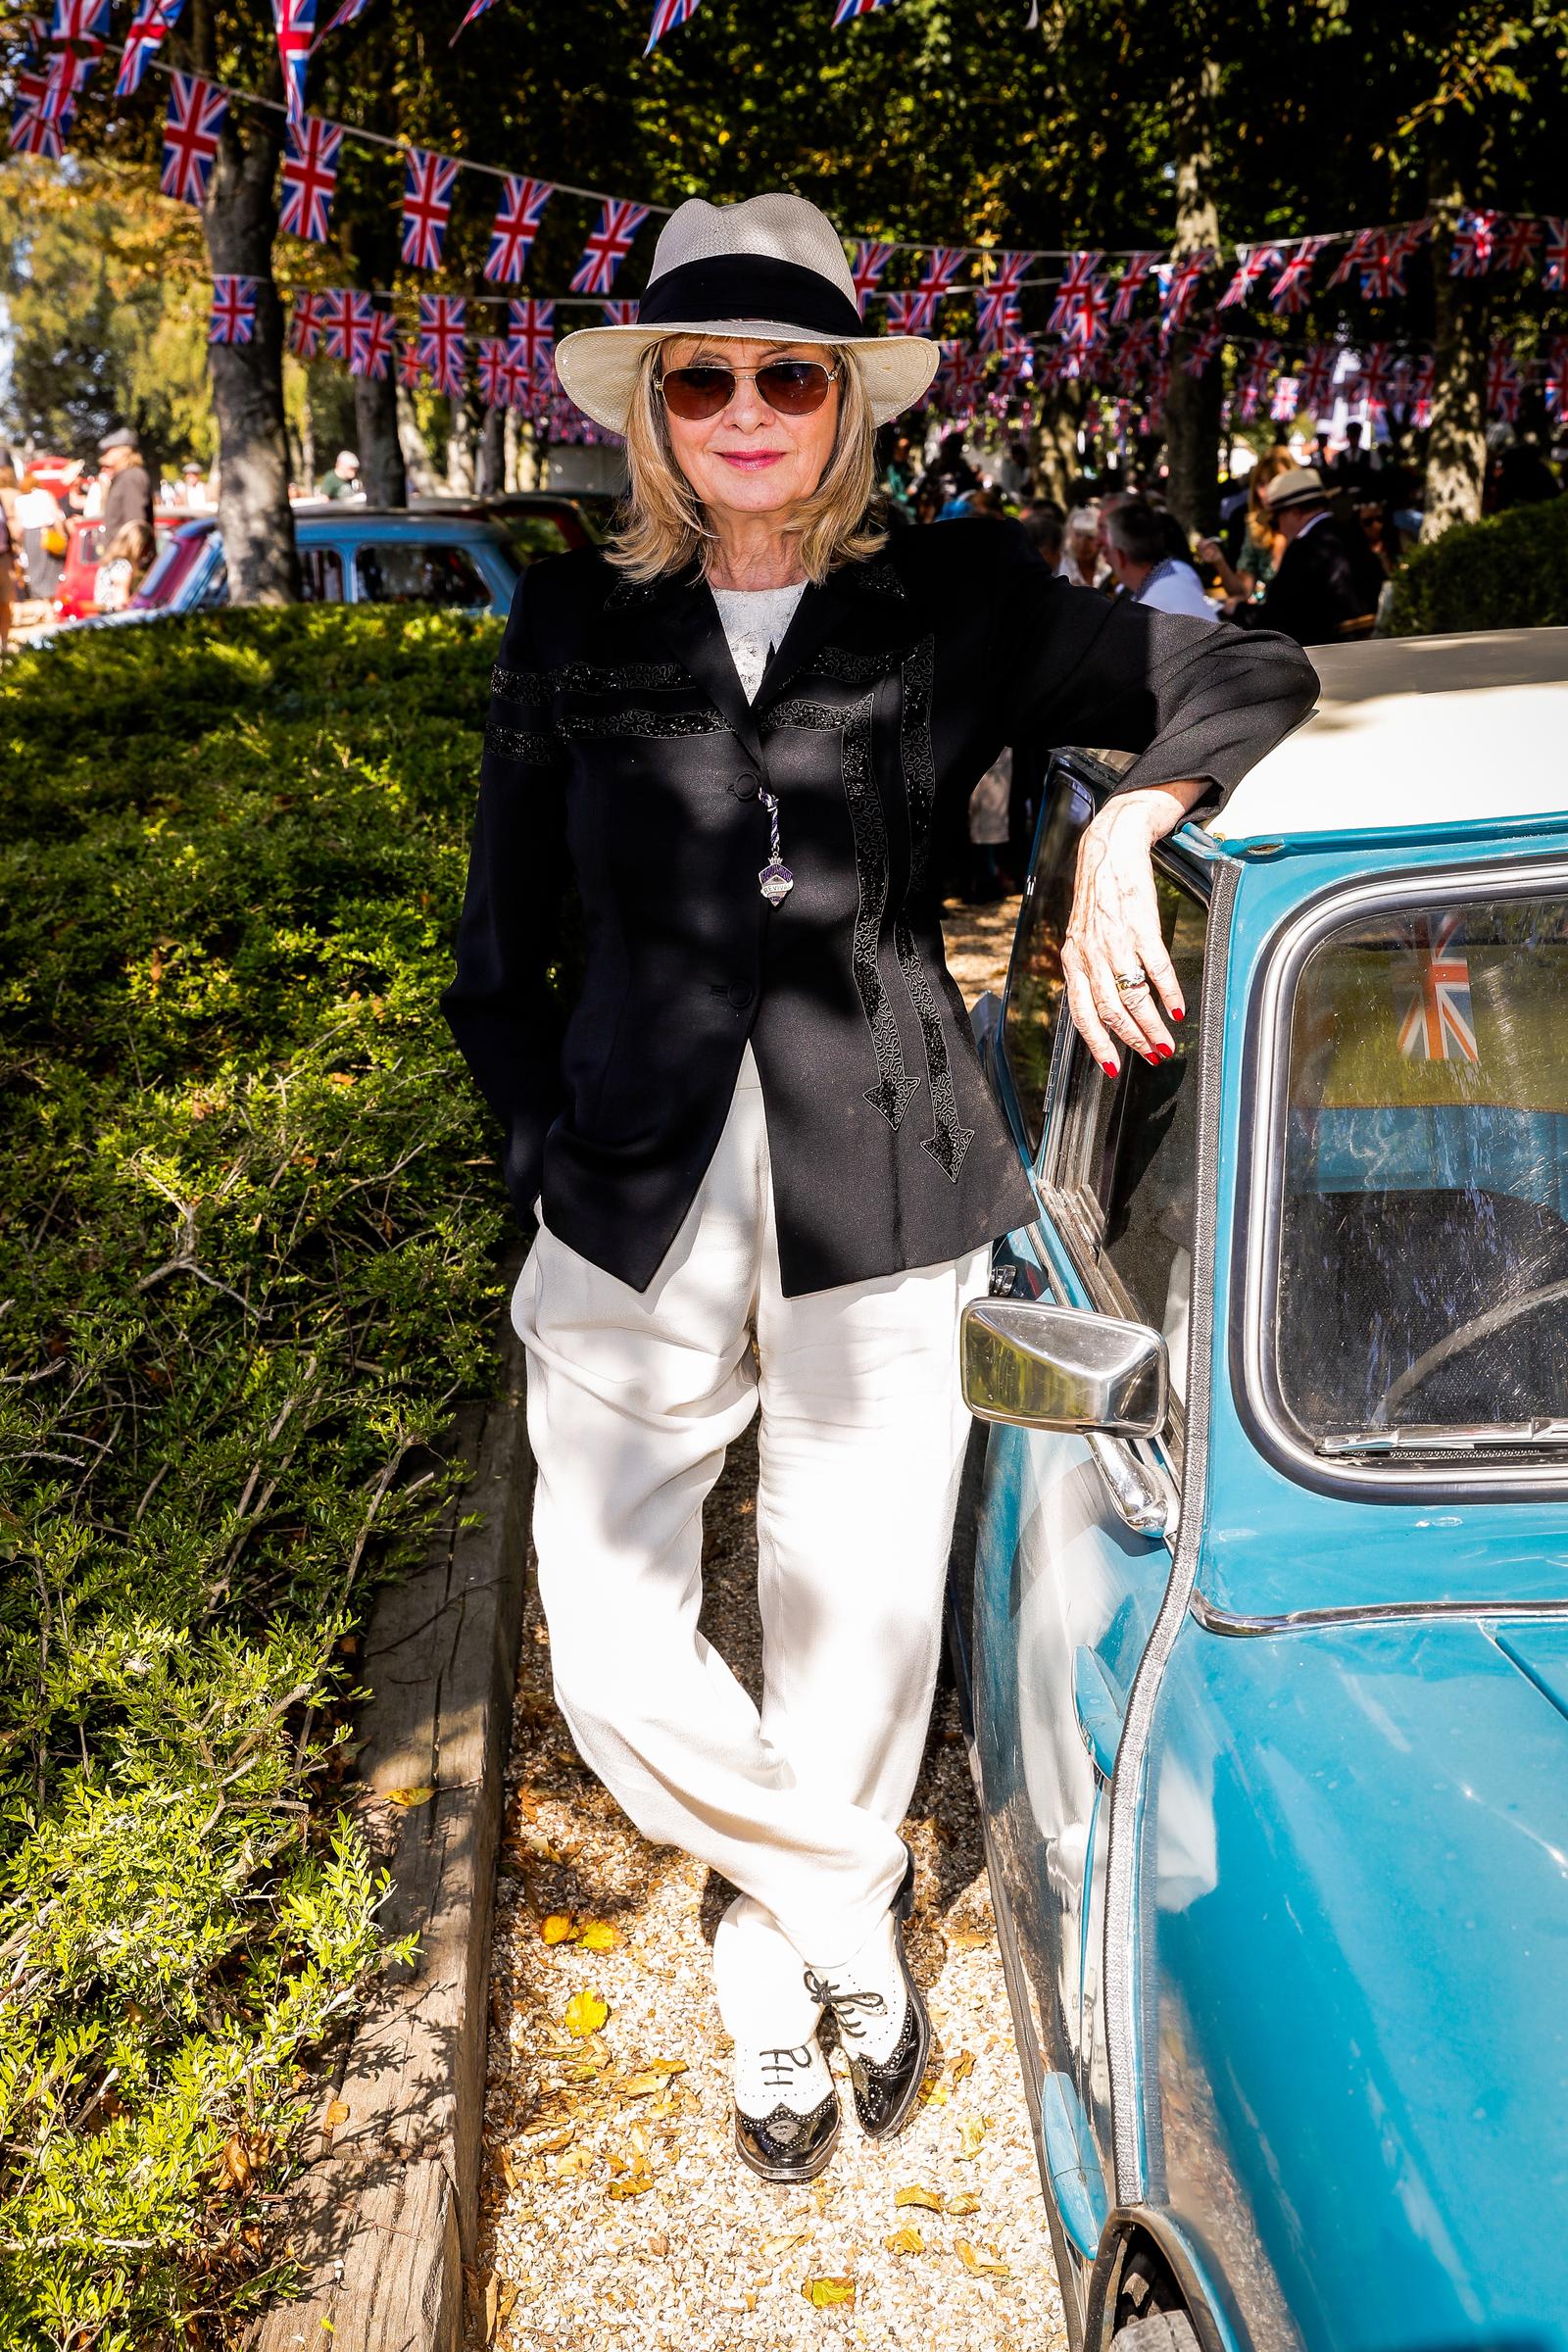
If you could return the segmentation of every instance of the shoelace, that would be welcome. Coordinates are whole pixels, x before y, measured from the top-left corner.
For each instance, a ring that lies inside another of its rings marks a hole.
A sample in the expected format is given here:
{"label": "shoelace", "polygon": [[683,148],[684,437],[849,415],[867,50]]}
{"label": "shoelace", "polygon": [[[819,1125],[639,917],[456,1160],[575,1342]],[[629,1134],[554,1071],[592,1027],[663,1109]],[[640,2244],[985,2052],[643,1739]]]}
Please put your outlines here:
{"label": "shoelace", "polygon": [[824,1980],[808,1969],[805,1973],[805,1984],[809,1997],[823,2006],[830,2007],[844,2032],[853,2038],[864,2035],[866,2025],[854,2013],[860,2009],[873,2016],[885,2014],[887,2006],[884,1996],[876,1992],[841,1990],[829,1980]]}
{"label": "shoelace", "polygon": [[764,2078],[770,2089],[787,2090],[793,2087],[793,2072],[809,2068],[812,2047],[808,2043],[795,2048],[784,2046],[763,2049],[760,2053]]}

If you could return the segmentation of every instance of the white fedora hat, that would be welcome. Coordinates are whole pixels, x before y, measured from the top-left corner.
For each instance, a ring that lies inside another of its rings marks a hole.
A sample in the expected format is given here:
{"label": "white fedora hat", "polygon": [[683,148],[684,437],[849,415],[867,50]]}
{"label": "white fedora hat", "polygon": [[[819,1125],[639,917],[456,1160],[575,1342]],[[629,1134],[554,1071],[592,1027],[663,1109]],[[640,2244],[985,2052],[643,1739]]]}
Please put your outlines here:
{"label": "white fedora hat", "polygon": [[665,221],[635,324],[576,329],[556,346],[556,368],[568,397],[594,420],[612,431],[623,432],[641,357],[649,345],[677,334],[719,335],[755,341],[816,342],[842,348],[860,371],[876,422],[882,423],[917,399],[929,386],[941,359],[938,343],[925,337],[878,335],[865,330],[841,238],[824,213],[804,198],[777,191],[723,207],[690,198]]}

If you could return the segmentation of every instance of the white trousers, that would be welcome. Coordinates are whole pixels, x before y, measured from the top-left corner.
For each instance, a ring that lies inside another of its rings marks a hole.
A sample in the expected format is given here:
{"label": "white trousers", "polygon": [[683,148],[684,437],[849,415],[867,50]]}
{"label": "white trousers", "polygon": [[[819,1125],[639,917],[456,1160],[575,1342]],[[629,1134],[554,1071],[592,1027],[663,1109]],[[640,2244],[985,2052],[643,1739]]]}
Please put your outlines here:
{"label": "white trousers", "polygon": [[[698,1195],[649,1290],[640,1294],[579,1255],[542,1226],[515,1287],[512,1315],[527,1350],[528,1426],[537,1468],[534,1532],[557,1700],[578,1750],[646,1838],[685,1848],[743,1890],[719,1923],[713,1959],[720,2013],[735,2038],[785,2045],[806,2038],[818,2015],[803,1984],[803,1965],[830,1966],[854,1953],[888,1908],[906,1865],[898,1829],[913,1790],[934,1692],[945,1573],[968,1418],[960,1398],[956,1340],[960,1304],[985,1291],[989,1253],[787,1299],[781,1293],[763,1098],[749,1046],[725,1127]],[[732,1442],[760,1408],[758,1547],[764,1684],[760,1712],[700,1631],[702,1510]]]}

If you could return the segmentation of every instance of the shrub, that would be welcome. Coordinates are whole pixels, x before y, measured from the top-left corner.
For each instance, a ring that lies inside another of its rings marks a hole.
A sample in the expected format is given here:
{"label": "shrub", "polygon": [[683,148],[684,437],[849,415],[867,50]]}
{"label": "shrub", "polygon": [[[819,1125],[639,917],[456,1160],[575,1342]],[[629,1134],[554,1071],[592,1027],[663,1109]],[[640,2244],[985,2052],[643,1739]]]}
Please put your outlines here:
{"label": "shrub", "polygon": [[1396,576],[1389,634],[1407,635],[1568,624],[1568,497],[1560,497],[1447,530],[1441,538],[1412,550]]}
{"label": "shrub", "polygon": [[464,875],[493,625],[458,616],[303,611],[82,634],[14,665],[0,703],[0,1083],[7,1148],[0,1157],[0,2341],[8,2347],[218,2343],[277,2274],[265,2192],[285,2177],[314,2087],[303,2061],[384,1958],[377,1877],[360,1833],[337,1810],[356,1623],[372,1581],[417,1558],[456,1474],[429,1448],[458,1396],[489,1377],[497,1245],[510,1220],[482,1119],[435,1007]]}

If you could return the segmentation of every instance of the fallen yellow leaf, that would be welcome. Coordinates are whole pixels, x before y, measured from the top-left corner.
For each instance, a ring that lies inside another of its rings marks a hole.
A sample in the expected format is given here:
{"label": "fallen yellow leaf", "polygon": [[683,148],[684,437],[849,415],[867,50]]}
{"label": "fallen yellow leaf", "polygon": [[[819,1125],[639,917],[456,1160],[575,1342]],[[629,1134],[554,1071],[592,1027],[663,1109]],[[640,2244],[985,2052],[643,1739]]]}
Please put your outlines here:
{"label": "fallen yellow leaf", "polygon": [[883,2243],[887,2250],[897,2255],[910,2255],[922,2253],[925,2249],[925,2242],[920,2230],[913,2226],[906,2226],[885,2236]]}
{"label": "fallen yellow leaf", "polygon": [[322,2114],[322,2129],[327,2132],[331,2132],[348,2120],[350,2109],[348,2103],[340,2098],[334,2097],[327,2102]]}
{"label": "fallen yellow leaf", "polygon": [[959,2121],[959,2160],[970,2160],[976,2156],[985,2138],[987,2128],[986,2119],[975,2116],[966,2116]]}
{"label": "fallen yellow leaf", "polygon": [[557,2129],[533,2135],[529,2144],[530,2154],[543,2155],[558,2153],[567,2147],[574,2135],[574,2127],[568,2124]]}
{"label": "fallen yellow leaf", "polygon": [[762,2242],[760,2252],[763,2260],[770,2263],[776,2261],[780,2256],[808,2238],[809,2232],[805,2230],[798,2230]]}
{"label": "fallen yellow leaf", "polygon": [[960,2049],[952,2062],[949,2070],[952,2082],[956,2085],[962,2082],[972,2072],[976,2062],[975,2054],[965,2049]]}
{"label": "fallen yellow leaf", "polygon": [[506,2186],[510,2193],[515,2193],[520,2185],[520,2179],[510,2150],[503,2146],[500,2152],[500,2165]]}
{"label": "fallen yellow leaf", "polygon": [[541,1923],[540,1934],[542,1940],[548,1945],[554,1945],[574,1938],[579,1933],[569,1914],[551,1914]]}
{"label": "fallen yellow leaf", "polygon": [[664,2088],[667,2078],[662,2073],[652,2069],[648,2069],[621,2079],[614,2087],[622,2098],[636,2099],[659,2092]]}
{"label": "fallen yellow leaf", "polygon": [[434,1788],[427,1785],[410,1788],[398,1788],[386,1792],[386,1801],[395,1806],[405,1809],[413,1809],[423,1806],[433,1798]]}
{"label": "fallen yellow leaf", "polygon": [[935,2076],[925,2078],[921,2084],[920,2095],[923,2103],[929,2105],[947,2104],[950,2096],[947,2086]]}
{"label": "fallen yellow leaf", "polygon": [[986,1947],[991,1941],[991,1933],[988,1929],[960,1927],[947,1930],[946,1939],[950,1948],[959,1954]]}
{"label": "fallen yellow leaf", "polygon": [[601,1921],[592,1921],[582,1929],[579,1940],[583,1949],[598,1952],[607,1951],[613,1948],[620,1938],[617,1931],[608,1923]]}
{"label": "fallen yellow leaf", "polygon": [[802,2289],[803,2295],[815,2309],[855,2303],[856,2298],[856,2282],[853,2277],[818,2277],[804,2280]]}
{"label": "fallen yellow leaf", "polygon": [[649,2061],[649,2068],[653,2071],[668,2077],[678,2076],[688,2071],[688,2062],[679,2059],[659,2058]]}
{"label": "fallen yellow leaf", "polygon": [[973,2214],[980,2209],[982,2201],[979,2192],[967,2191],[956,2194],[948,2199],[946,2209],[950,2218],[962,2218]]}
{"label": "fallen yellow leaf", "polygon": [[608,2194],[612,2199],[624,2199],[641,2195],[654,2188],[655,2182],[645,2157],[639,2156],[629,2169],[622,2169],[620,2176],[609,2183]]}
{"label": "fallen yellow leaf", "polygon": [[609,2006],[596,1990],[584,1990],[575,1994],[567,2004],[564,2020],[567,2032],[577,2037],[584,2037],[597,2032],[605,2023],[609,2014]]}
{"label": "fallen yellow leaf", "polygon": [[1000,2260],[984,2258],[966,2241],[956,2238],[954,2248],[968,2273],[977,2276],[993,2276],[1004,2278],[1010,2276],[1008,2266]]}
{"label": "fallen yellow leaf", "polygon": [[537,1799],[529,1788],[523,1787],[518,1789],[514,1800],[518,1810],[530,1824],[537,1820],[538,1810]]}
{"label": "fallen yellow leaf", "polygon": [[918,2207],[938,2213],[944,2211],[944,2199],[941,2192],[917,2183],[899,2188],[894,2201],[897,2207]]}

